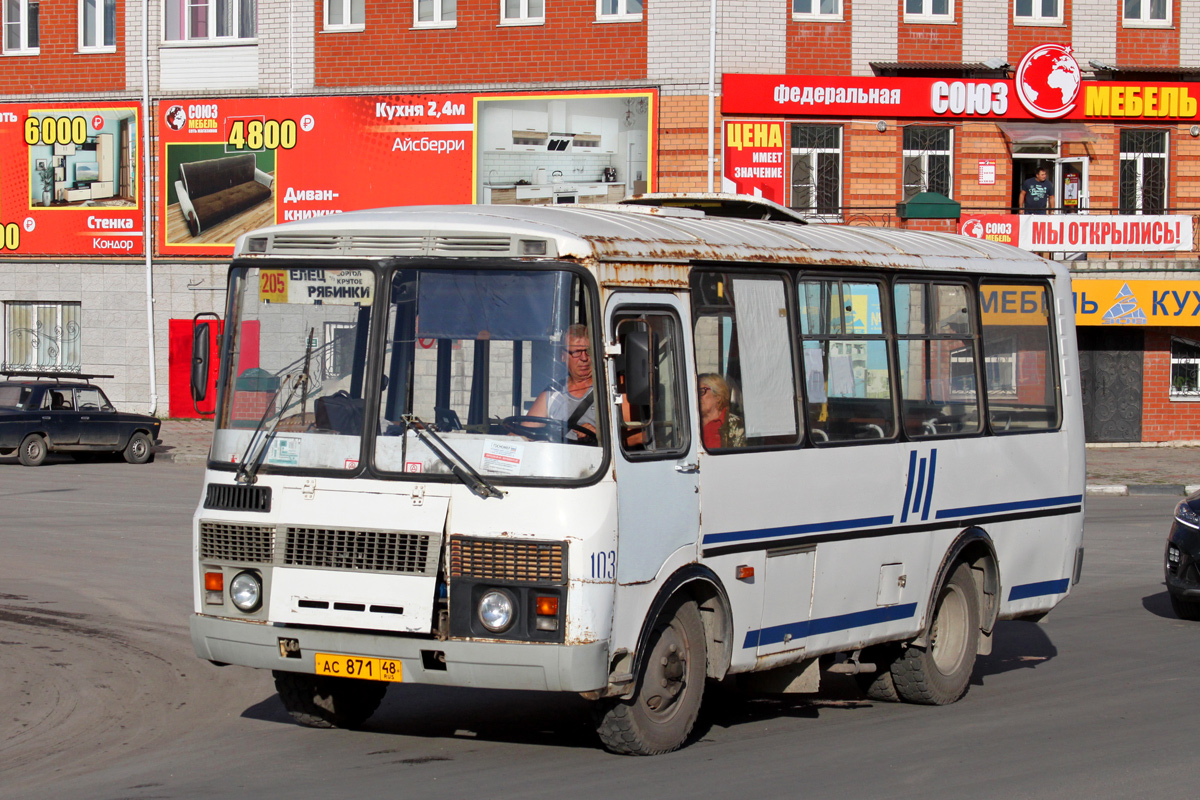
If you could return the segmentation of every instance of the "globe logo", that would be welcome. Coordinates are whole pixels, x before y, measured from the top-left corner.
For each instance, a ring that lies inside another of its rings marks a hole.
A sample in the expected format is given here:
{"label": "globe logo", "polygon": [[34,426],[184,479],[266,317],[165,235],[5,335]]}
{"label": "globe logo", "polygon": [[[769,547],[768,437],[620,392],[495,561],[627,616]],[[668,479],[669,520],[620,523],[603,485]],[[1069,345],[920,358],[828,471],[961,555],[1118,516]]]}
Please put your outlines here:
{"label": "globe logo", "polygon": [[977,219],[970,219],[963,223],[961,234],[965,236],[979,239],[983,239],[985,235],[984,227],[981,221]]}
{"label": "globe logo", "polygon": [[1080,68],[1072,54],[1072,47],[1055,44],[1045,44],[1029,50],[1019,63],[1016,74],[1016,88],[1019,99],[1028,111],[1035,116],[1047,119],[1063,117],[1073,109],[1079,92],[1081,80]]}

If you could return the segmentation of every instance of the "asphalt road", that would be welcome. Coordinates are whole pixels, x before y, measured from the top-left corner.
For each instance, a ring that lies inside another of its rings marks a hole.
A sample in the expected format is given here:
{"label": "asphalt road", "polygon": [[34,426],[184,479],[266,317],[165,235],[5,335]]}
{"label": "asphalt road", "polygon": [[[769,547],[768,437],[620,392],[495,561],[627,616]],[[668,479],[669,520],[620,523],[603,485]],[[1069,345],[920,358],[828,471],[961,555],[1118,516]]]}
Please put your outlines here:
{"label": "asphalt road", "polygon": [[1200,692],[1200,624],[1173,619],[1162,583],[1160,561],[1174,497],[1089,498],[1084,581],[1044,623],[1002,622],[992,656],[980,658],[969,693],[954,706],[938,708],[869,703],[844,680],[830,681],[817,699],[746,699],[726,694],[710,695],[698,741],[679,753],[648,759],[611,756],[597,747],[584,703],[578,697],[395,686],[364,731],[316,731],[293,725],[274,695],[270,674],[237,667],[217,668],[194,657],[188,636],[190,519],[201,490],[202,469],[169,464],[57,464],[29,470],[0,462],[0,797],[118,798],[273,797],[301,798],[384,797],[621,797],[802,796],[812,798],[1103,798],[1196,796],[1189,762],[1192,704]]}

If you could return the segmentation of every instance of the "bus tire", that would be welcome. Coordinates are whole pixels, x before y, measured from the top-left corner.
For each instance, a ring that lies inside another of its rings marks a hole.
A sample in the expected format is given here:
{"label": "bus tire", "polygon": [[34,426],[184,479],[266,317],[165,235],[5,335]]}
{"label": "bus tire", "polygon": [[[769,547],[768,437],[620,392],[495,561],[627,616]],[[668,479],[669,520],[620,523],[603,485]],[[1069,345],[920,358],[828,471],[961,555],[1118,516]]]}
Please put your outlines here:
{"label": "bus tire", "polygon": [[1200,620],[1200,603],[1190,601],[1181,599],[1173,595],[1169,595],[1170,603],[1174,613],[1180,620],[1196,621]]}
{"label": "bus tire", "polygon": [[686,743],[698,716],[706,679],[706,643],[704,629],[696,601],[680,595],[671,601],[663,611],[648,639],[633,698],[600,700],[597,709],[597,730],[604,747],[615,754],[654,755],[674,751]]}
{"label": "bus tire", "polygon": [[899,648],[894,645],[877,645],[863,651],[860,657],[862,661],[876,664],[876,671],[872,673],[859,673],[854,676],[861,692],[869,699],[879,702],[899,702],[901,698],[897,692],[894,680],[891,673],[892,666],[900,655]]}
{"label": "bus tire", "polygon": [[389,685],[383,682],[343,678],[334,678],[273,670],[275,686],[286,710],[301,725],[318,728],[355,728],[363,724],[378,708]]}
{"label": "bus tire", "polygon": [[945,705],[957,701],[967,690],[975,662],[980,632],[980,615],[977,589],[968,564],[960,562],[938,590],[932,612],[926,647],[910,646],[892,666],[891,673],[897,694],[906,702],[930,705]]}
{"label": "bus tire", "polygon": [[45,439],[39,434],[34,433],[26,436],[23,440],[18,450],[18,457],[21,464],[28,467],[34,467],[42,465],[46,458],[48,450]]}

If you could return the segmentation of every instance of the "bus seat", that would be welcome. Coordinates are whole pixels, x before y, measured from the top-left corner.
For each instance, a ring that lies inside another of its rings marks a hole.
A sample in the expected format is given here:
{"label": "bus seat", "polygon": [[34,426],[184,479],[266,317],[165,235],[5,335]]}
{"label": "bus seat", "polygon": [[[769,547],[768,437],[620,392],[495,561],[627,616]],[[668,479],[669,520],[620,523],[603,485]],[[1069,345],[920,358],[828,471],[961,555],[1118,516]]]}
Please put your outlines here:
{"label": "bus seat", "polygon": [[320,430],[331,430],[339,434],[350,435],[361,435],[363,426],[364,404],[362,398],[353,398],[343,389],[331,395],[317,398],[314,403],[314,416],[316,428]]}

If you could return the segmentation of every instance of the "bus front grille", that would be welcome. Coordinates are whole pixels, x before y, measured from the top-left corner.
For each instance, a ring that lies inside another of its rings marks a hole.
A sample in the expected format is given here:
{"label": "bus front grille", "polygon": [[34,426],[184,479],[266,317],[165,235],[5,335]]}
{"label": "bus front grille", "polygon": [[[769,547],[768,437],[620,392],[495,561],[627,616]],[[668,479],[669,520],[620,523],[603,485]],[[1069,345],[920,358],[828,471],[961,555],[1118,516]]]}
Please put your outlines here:
{"label": "bus front grille", "polygon": [[566,544],[562,542],[525,542],[490,539],[477,539],[455,536],[450,539],[450,576],[521,583],[566,583]]}
{"label": "bus front grille", "polygon": [[239,562],[263,563],[270,564],[273,559],[275,527],[206,521],[200,521],[200,558],[205,559]]}
{"label": "bus front grille", "polygon": [[346,570],[434,575],[437,567],[437,541],[431,546],[431,536],[426,533],[415,533],[336,529],[289,526],[286,530],[286,549],[283,561],[284,565]]}

